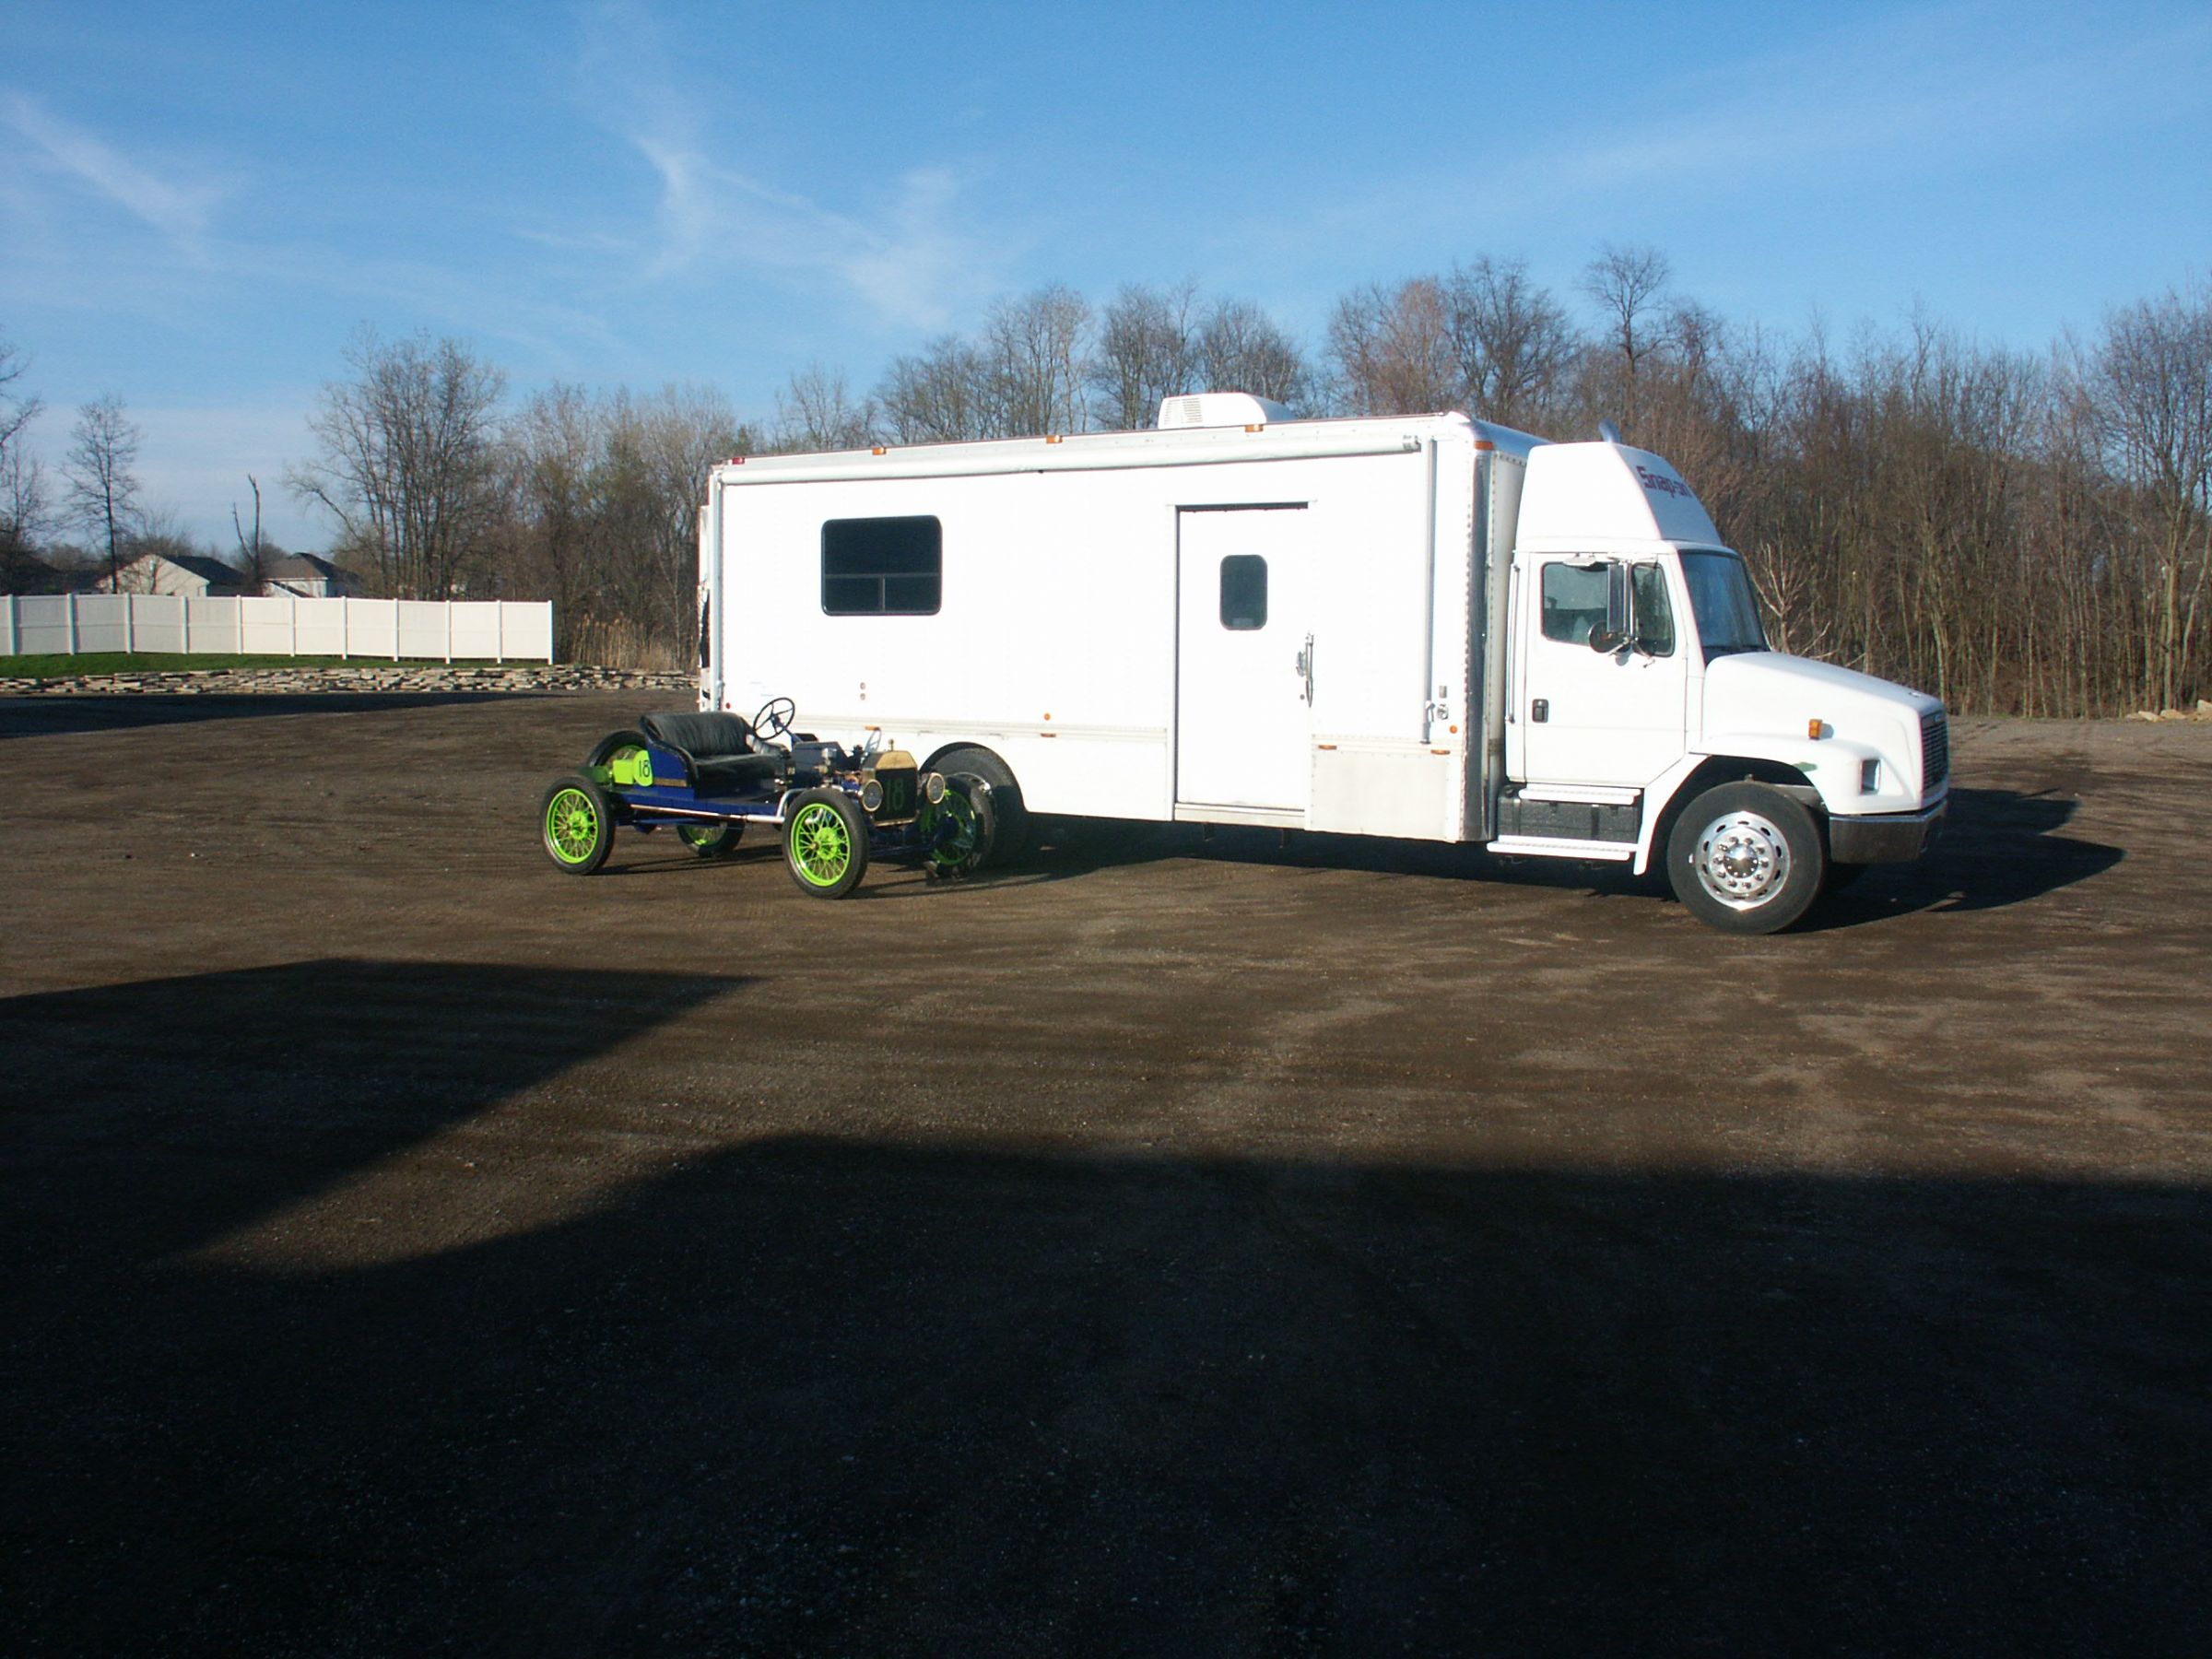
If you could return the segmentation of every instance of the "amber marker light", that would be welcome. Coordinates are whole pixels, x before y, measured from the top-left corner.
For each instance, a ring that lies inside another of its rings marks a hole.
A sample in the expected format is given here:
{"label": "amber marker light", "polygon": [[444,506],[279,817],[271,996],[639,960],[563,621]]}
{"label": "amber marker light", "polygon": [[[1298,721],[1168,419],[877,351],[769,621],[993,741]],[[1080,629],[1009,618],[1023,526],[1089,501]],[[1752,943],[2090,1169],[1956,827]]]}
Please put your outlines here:
{"label": "amber marker light", "polygon": [[1823,721],[1817,717],[1808,719],[1807,735],[1809,739],[1818,740],[1822,738],[1826,730]]}

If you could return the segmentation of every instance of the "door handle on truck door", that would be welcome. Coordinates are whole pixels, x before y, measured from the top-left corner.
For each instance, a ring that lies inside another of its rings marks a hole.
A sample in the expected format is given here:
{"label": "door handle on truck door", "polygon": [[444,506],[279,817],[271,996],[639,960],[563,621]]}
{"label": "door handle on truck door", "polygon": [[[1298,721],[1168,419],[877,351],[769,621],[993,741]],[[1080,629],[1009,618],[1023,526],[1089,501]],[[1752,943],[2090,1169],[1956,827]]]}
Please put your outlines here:
{"label": "door handle on truck door", "polygon": [[1313,693],[1313,656],[1314,636],[1309,633],[1305,637],[1304,647],[1298,653],[1294,665],[1294,671],[1304,680],[1302,699],[1308,705],[1312,704]]}
{"label": "door handle on truck door", "polygon": [[1545,699],[1537,699],[1533,701],[1530,716],[1532,723],[1547,723],[1549,709],[1548,700]]}

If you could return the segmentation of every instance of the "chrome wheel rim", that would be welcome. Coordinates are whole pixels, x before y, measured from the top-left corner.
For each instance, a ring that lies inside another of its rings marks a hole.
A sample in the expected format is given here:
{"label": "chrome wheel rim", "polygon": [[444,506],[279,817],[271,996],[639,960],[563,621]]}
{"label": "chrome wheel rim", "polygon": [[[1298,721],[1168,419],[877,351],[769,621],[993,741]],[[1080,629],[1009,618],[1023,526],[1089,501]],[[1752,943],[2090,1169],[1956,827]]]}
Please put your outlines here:
{"label": "chrome wheel rim", "polygon": [[1784,834],[1771,820],[1754,811],[1736,811],[1712,820],[1700,833],[1693,856],[1694,868],[1703,891],[1716,901],[1737,911],[1750,911],[1772,900],[1784,888],[1791,871],[1791,856]]}

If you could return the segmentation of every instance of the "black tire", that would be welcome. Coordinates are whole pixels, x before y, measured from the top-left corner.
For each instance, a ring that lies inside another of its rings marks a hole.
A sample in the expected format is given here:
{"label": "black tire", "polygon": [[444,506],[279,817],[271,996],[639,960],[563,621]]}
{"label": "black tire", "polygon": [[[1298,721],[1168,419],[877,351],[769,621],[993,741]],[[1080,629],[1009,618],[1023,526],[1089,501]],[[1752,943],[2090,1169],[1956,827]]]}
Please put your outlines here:
{"label": "black tire", "polygon": [[744,826],[740,820],[726,819],[715,821],[684,821],[677,823],[676,831],[679,842],[701,859],[720,859],[728,857],[737,850],[741,841]]}
{"label": "black tire", "polygon": [[971,788],[971,799],[980,797],[991,828],[985,847],[974,862],[977,868],[1002,868],[1018,859],[1030,844],[1030,818],[1023,803],[1018,784],[1004,763],[987,749],[962,747],[944,753],[932,765],[949,778],[959,774],[972,779],[982,786],[980,792]]}
{"label": "black tire", "polygon": [[1821,893],[1827,863],[1823,842],[1810,810],[1770,785],[1746,782],[1720,785],[1694,798],[1677,821],[1668,839],[1668,877],[1677,897],[1700,921],[1724,931],[1751,935],[1772,934],[1797,923]]}
{"label": "black tire", "polygon": [[578,772],[555,781],[541,797],[539,815],[541,844],[550,860],[566,874],[581,876],[594,874],[605,864],[609,853],[616,825],[613,806],[606,793],[589,777]]}
{"label": "black tire", "polygon": [[782,833],[787,868],[795,885],[810,897],[840,900],[854,890],[865,874],[868,859],[868,824],[856,800],[840,789],[819,788],[803,792],[792,799]]}
{"label": "black tire", "polygon": [[635,729],[609,734],[595,745],[585,763],[588,768],[604,765],[614,753],[624,747],[634,747],[642,751],[649,747],[649,740]]}

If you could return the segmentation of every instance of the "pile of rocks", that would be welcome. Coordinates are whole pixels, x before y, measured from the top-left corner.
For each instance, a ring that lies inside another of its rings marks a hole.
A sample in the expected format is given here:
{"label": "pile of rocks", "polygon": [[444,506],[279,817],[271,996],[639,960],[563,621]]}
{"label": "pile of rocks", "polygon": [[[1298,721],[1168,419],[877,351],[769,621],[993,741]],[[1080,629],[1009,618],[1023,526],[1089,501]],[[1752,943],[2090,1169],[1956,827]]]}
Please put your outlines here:
{"label": "pile of rocks", "polygon": [[2161,711],[2144,710],[2132,712],[2124,717],[2129,721],[2147,723],[2191,721],[2202,722],[2212,721],[2212,700],[2199,699],[2192,711],[2171,707]]}
{"label": "pile of rocks", "polygon": [[332,665],[274,666],[0,679],[0,695],[247,694],[485,692],[489,693],[635,690],[682,691],[696,689],[696,677],[690,673],[608,668],[580,665],[516,664],[492,665],[361,664]]}

